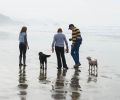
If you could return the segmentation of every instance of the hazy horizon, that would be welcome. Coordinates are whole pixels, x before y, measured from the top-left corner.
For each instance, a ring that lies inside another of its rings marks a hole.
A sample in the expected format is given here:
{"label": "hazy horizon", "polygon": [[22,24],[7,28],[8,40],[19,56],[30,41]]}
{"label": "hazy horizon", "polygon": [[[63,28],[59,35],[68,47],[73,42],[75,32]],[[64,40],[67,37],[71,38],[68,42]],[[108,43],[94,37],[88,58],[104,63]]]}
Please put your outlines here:
{"label": "hazy horizon", "polygon": [[76,1],[70,0],[59,0],[61,1],[55,0],[22,0],[18,1],[14,0],[7,1],[9,0],[0,0],[0,13],[8,16],[14,19],[27,20],[32,20],[30,19],[37,20],[49,19],[54,20],[59,22],[61,21],[70,23],[74,23],[82,25],[120,25],[119,22],[120,24],[120,1],[118,0],[79,0],[74,0]]}

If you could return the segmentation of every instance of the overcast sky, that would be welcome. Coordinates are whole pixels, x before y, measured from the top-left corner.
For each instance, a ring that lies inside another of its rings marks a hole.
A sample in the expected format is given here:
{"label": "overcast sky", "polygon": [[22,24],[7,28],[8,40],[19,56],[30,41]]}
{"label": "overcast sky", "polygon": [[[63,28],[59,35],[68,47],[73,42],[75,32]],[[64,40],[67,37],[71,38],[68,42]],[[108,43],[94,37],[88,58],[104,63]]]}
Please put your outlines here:
{"label": "overcast sky", "polygon": [[83,24],[104,24],[102,23],[109,24],[119,24],[120,22],[120,0],[0,0],[0,13],[7,15],[14,18],[25,19],[41,19],[48,18],[58,20],[66,21],[71,22],[75,22]]}

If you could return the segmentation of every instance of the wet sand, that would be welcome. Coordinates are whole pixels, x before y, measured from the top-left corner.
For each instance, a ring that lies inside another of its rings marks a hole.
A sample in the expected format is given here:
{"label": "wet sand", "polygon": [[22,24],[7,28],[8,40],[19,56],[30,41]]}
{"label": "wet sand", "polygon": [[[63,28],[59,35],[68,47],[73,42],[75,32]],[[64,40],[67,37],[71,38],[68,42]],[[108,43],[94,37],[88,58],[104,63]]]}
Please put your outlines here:
{"label": "wet sand", "polygon": [[[120,70],[119,66],[120,64],[119,59],[120,55],[119,50],[120,52],[120,38],[111,37],[107,37],[107,36],[88,33],[83,33],[83,44],[81,45],[80,52],[81,65],[79,69],[74,69],[73,67],[74,63],[70,55],[71,54],[66,54],[66,58],[69,69],[67,70],[57,70],[56,56],[55,53],[51,53],[51,44],[53,36],[53,33],[45,33],[33,32],[29,32],[28,37],[29,44],[30,48],[27,52],[27,64],[26,68],[22,67],[20,68],[18,65],[18,60],[19,52],[17,39],[17,35],[11,33],[8,38],[6,34],[4,37],[3,35],[4,39],[0,38],[0,48],[1,46],[0,53],[0,61],[1,59],[0,66],[0,80],[1,78],[0,87],[0,100],[56,100],[108,100],[106,99],[113,100],[119,100],[120,98],[119,92],[120,88],[119,86],[120,82],[120,73],[119,75]],[[94,74],[89,74],[88,67],[88,63],[86,58],[87,56],[91,56],[97,59],[98,61],[98,70],[97,75],[93,73]],[[40,69],[38,54],[39,51],[42,51],[47,54],[51,54],[51,58],[48,58],[48,69],[46,70]],[[67,38],[68,38],[72,35],[70,34],[66,34]],[[69,42],[69,46],[70,48],[70,44]]]}

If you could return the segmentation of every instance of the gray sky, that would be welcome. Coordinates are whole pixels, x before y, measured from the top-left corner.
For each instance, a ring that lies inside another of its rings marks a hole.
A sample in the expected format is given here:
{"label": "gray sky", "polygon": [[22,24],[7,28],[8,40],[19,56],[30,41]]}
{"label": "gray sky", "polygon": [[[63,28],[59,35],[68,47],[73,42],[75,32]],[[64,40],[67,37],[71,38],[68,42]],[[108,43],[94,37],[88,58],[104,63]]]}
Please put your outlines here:
{"label": "gray sky", "polygon": [[48,18],[57,20],[61,20],[71,22],[75,22],[83,24],[104,24],[102,23],[109,24],[119,24],[120,22],[120,0],[0,0],[0,13],[7,15],[11,17],[22,19],[41,19]]}

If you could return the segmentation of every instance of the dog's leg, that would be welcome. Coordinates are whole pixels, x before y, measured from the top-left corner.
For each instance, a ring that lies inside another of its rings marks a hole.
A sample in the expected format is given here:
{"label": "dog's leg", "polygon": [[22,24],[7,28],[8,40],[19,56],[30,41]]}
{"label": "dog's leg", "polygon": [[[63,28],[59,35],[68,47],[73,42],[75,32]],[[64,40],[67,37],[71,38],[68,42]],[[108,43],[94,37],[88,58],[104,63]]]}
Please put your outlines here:
{"label": "dog's leg", "polygon": [[96,69],[95,71],[96,68],[95,67],[97,66],[93,65],[94,67],[94,71],[93,75],[96,76]]}
{"label": "dog's leg", "polygon": [[43,64],[43,71],[44,69],[44,62]]}
{"label": "dog's leg", "polygon": [[90,76],[90,63],[89,65],[89,70],[88,68],[89,74]]}
{"label": "dog's leg", "polygon": [[42,61],[40,59],[40,69],[42,69]]}
{"label": "dog's leg", "polygon": [[89,69],[88,72],[89,70],[89,75],[91,75],[91,72],[89,67]]}
{"label": "dog's leg", "polygon": [[96,78],[98,75],[98,65],[96,63]]}
{"label": "dog's leg", "polygon": [[96,70],[98,70],[98,64],[96,64]]}
{"label": "dog's leg", "polygon": [[42,69],[42,64],[40,62],[40,69]]}
{"label": "dog's leg", "polygon": [[41,69],[44,69],[44,63],[41,63]]}
{"label": "dog's leg", "polygon": [[95,64],[95,75],[96,77],[97,68]]}
{"label": "dog's leg", "polygon": [[47,69],[47,63],[45,63],[45,69]]}
{"label": "dog's leg", "polygon": [[45,61],[45,69],[47,69],[47,58]]}
{"label": "dog's leg", "polygon": [[93,65],[93,77],[95,74],[95,65]]}
{"label": "dog's leg", "polygon": [[91,65],[91,75],[93,75],[93,65]]}
{"label": "dog's leg", "polygon": [[89,66],[89,70],[87,71],[90,71],[90,63]]}
{"label": "dog's leg", "polygon": [[92,67],[89,63],[89,72],[91,76],[92,73]]}
{"label": "dog's leg", "polygon": [[90,68],[92,74],[93,66],[94,65],[90,65]]}

